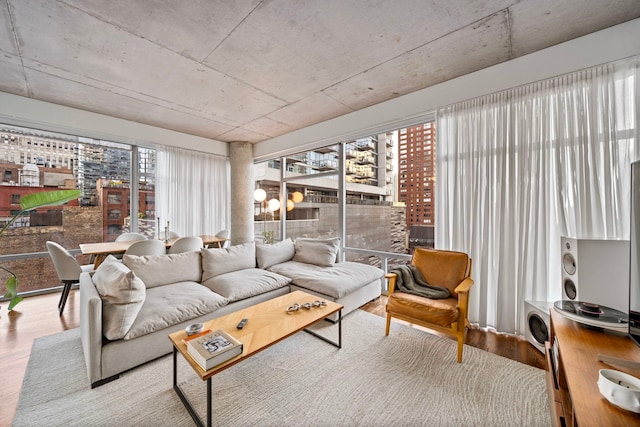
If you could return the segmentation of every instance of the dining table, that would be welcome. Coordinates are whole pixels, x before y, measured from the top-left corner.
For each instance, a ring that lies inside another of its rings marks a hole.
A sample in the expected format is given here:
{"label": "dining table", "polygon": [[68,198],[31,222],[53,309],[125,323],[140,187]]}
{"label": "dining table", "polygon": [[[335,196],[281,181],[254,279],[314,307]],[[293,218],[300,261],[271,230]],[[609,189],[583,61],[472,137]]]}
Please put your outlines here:
{"label": "dining table", "polygon": [[[124,254],[129,247],[137,241],[125,241],[117,242],[107,242],[85,243],[79,244],[82,255],[90,255],[94,265],[94,269],[98,267],[109,255]],[[200,235],[205,246],[213,246],[218,248],[222,248],[225,242],[230,240],[229,238],[219,237],[212,235]],[[163,241],[168,250],[179,238],[177,237]]]}

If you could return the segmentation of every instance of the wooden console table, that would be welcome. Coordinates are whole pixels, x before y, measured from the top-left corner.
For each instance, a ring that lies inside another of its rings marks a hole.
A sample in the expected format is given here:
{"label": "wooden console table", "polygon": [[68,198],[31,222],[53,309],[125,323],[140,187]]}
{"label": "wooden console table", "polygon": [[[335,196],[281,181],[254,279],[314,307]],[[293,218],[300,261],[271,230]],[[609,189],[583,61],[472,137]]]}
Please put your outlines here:
{"label": "wooden console table", "polygon": [[[559,314],[552,308],[550,312],[550,342],[546,342],[547,374],[547,389],[553,426],[640,426],[640,415],[614,406],[600,394],[597,383],[600,369],[617,369],[640,378],[640,370],[632,369],[617,365],[611,365],[598,361],[598,355],[603,354],[640,363],[640,347],[624,334],[588,328]],[[555,367],[554,348],[558,348],[557,369]]]}

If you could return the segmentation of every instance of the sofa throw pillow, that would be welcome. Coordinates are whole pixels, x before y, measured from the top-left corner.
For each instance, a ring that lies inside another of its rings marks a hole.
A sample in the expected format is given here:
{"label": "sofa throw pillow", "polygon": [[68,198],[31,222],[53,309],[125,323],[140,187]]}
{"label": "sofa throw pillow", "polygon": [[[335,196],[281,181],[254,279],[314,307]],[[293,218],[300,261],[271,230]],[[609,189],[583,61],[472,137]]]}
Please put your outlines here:
{"label": "sofa throw pillow", "polygon": [[122,339],[130,329],[142,307],[146,296],[146,288],[144,282],[139,278],[126,266],[114,257],[110,256],[100,265],[93,275],[93,280],[103,303],[103,335],[110,340]]}
{"label": "sofa throw pillow", "polygon": [[225,248],[201,249],[202,259],[202,280],[203,282],[212,277],[222,274],[249,268],[255,268],[256,264],[255,242],[249,242],[240,245],[236,245]]}
{"label": "sofa throw pillow", "polygon": [[295,242],[295,254],[292,261],[294,261],[329,267],[334,266],[339,249],[340,239],[336,237],[337,238],[323,239],[316,239],[298,238]]}
{"label": "sofa throw pillow", "polygon": [[293,242],[289,237],[287,240],[272,244],[264,244],[256,245],[256,258],[258,267],[262,269],[266,269],[276,264],[279,264],[291,260],[295,254],[295,247]]}
{"label": "sofa throw pillow", "polygon": [[123,259],[123,263],[133,271],[145,284],[147,288],[166,285],[172,283],[189,281],[200,282],[202,275],[200,253],[199,251],[193,251],[174,254],[147,256],[124,255]]}

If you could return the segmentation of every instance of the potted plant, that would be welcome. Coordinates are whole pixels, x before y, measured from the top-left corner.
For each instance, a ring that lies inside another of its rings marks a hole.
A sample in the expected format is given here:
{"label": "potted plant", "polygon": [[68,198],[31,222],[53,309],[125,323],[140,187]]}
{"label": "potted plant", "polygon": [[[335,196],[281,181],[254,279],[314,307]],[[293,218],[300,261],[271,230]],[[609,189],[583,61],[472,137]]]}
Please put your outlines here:
{"label": "potted plant", "polygon": [[[59,205],[64,204],[80,196],[80,190],[58,190],[36,193],[25,196],[20,199],[21,210],[17,213],[4,225],[0,231],[0,237],[4,232],[15,220],[26,212],[42,207]],[[5,284],[6,290],[4,297],[9,299],[10,303],[7,310],[11,311],[23,298],[18,295],[18,279],[16,275],[4,267],[0,266],[0,268],[10,274]]]}

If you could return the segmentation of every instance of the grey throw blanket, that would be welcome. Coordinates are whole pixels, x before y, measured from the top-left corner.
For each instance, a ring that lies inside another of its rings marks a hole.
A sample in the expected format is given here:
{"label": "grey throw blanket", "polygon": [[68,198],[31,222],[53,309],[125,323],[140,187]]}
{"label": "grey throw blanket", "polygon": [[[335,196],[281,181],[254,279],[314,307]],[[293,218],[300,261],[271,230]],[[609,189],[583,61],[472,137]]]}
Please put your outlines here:
{"label": "grey throw blanket", "polygon": [[440,286],[430,285],[425,279],[421,272],[413,265],[395,267],[389,271],[397,275],[395,289],[402,292],[413,294],[433,299],[442,299],[450,297],[450,293],[448,289]]}

